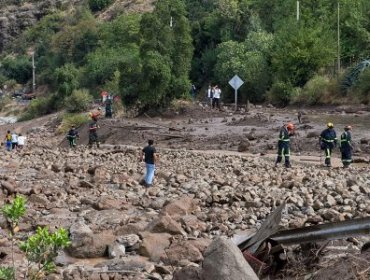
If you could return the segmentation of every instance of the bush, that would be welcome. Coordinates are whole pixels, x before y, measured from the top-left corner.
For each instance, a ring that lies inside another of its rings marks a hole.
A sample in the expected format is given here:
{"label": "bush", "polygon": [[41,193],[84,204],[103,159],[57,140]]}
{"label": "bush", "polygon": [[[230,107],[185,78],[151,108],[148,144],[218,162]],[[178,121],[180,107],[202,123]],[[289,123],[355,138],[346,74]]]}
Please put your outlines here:
{"label": "bush", "polygon": [[87,110],[90,104],[93,100],[93,98],[89,93],[89,91],[85,89],[80,89],[82,90],[74,90],[71,95],[65,98],[64,103],[66,110],[71,113],[77,113],[82,112]]}
{"label": "bush", "polygon": [[2,66],[3,74],[7,77],[15,80],[19,83],[24,84],[32,77],[32,67],[31,58],[27,56],[21,56],[17,57],[9,57],[5,58],[2,62]]}
{"label": "bush", "polygon": [[89,5],[90,9],[94,12],[103,10],[104,9],[110,5],[113,1],[114,0],[89,0]]}
{"label": "bush", "polygon": [[8,96],[3,96],[1,97],[0,98],[0,112],[3,111],[4,111],[4,110],[7,106],[8,105],[11,103],[11,98]]}
{"label": "bush", "polygon": [[56,266],[54,260],[57,256],[59,251],[69,246],[71,243],[68,236],[68,232],[63,228],[59,229],[53,233],[50,233],[47,227],[42,228],[38,226],[36,233],[28,238],[28,240],[20,243],[20,249],[25,252],[28,261],[33,263],[37,265],[36,267],[28,266],[27,276],[28,274],[31,279],[45,279],[45,275],[55,271]]}
{"label": "bush", "polygon": [[28,120],[47,114],[52,112],[54,108],[53,104],[54,100],[54,96],[50,96],[46,97],[42,97],[32,100],[27,108],[27,111],[20,117],[20,121]]}
{"label": "bush", "polygon": [[281,106],[285,106],[289,104],[293,90],[293,88],[291,84],[286,82],[278,81],[273,83],[272,87],[268,94],[268,99],[272,104]]}
{"label": "bush", "polygon": [[67,114],[63,115],[62,121],[60,127],[59,125],[58,132],[61,133],[66,133],[71,127],[73,125],[76,127],[78,127],[88,122],[89,122],[90,119],[88,115],[83,113],[81,114]]}
{"label": "bush", "polygon": [[[21,242],[19,248],[25,252],[27,260],[27,269],[24,275],[19,278],[36,280],[47,279],[46,275],[54,271],[56,266],[54,260],[58,254],[59,251],[69,246],[71,243],[69,239],[67,231],[63,228],[58,229],[56,232],[50,234],[48,229],[39,227],[34,235],[30,236],[25,242]],[[1,210],[4,216],[11,224],[11,236],[12,267],[0,267],[0,280],[12,280],[19,279],[18,275],[16,275],[16,268],[14,256],[16,238],[15,234],[19,230],[18,225],[20,220],[26,213],[26,199],[17,195],[11,204],[6,204]]]}
{"label": "bush", "polygon": [[303,89],[298,92],[298,94],[293,94],[291,99],[291,103],[295,104],[299,104],[316,105],[321,103],[325,103],[329,101],[324,98],[329,93],[330,89],[331,82],[329,78],[325,76],[315,75],[312,79],[307,82]]}
{"label": "bush", "polygon": [[14,279],[15,277],[14,273],[14,269],[10,267],[0,267],[0,280],[7,280]]}
{"label": "bush", "polygon": [[356,91],[363,96],[367,96],[370,95],[370,69],[366,69],[361,73],[357,82],[355,88]]}

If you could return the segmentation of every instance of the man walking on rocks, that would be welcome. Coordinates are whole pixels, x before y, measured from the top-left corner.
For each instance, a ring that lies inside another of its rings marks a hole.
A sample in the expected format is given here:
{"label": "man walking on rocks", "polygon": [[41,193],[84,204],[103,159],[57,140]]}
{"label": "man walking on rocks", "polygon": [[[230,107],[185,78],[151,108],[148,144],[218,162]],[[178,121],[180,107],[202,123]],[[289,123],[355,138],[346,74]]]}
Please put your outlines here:
{"label": "man walking on rocks", "polygon": [[353,151],[352,142],[351,132],[352,127],[350,126],[346,126],[344,129],[344,131],[341,136],[340,145],[341,155],[343,166],[344,168],[348,168],[352,161],[352,149]]}
{"label": "man walking on rocks", "polygon": [[325,164],[327,167],[331,167],[331,157],[333,148],[336,147],[337,143],[337,138],[333,123],[329,122],[328,124],[327,122],[327,129],[323,130],[319,138],[320,142],[320,145],[321,149],[325,151]]}
{"label": "man walking on rocks", "polygon": [[141,157],[142,161],[144,161],[146,165],[146,166],[145,185],[147,187],[151,187],[153,182],[155,170],[155,164],[158,160],[158,155],[154,146],[154,141],[152,140],[148,140],[148,146],[144,147],[142,151]]}
{"label": "man walking on rocks", "polygon": [[283,155],[285,159],[285,167],[289,168],[291,167],[290,162],[290,138],[294,133],[294,126],[292,123],[288,123],[281,128],[279,134],[278,149],[278,153],[275,165],[275,167],[282,161]]}

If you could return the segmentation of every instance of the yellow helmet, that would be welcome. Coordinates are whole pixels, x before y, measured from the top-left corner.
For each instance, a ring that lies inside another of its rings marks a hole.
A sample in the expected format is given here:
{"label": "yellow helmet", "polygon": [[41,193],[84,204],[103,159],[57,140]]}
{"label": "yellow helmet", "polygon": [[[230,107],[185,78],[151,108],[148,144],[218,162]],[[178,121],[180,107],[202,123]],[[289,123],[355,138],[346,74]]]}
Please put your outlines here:
{"label": "yellow helmet", "polygon": [[333,128],[334,127],[333,123],[329,122],[327,124],[328,129],[329,128]]}

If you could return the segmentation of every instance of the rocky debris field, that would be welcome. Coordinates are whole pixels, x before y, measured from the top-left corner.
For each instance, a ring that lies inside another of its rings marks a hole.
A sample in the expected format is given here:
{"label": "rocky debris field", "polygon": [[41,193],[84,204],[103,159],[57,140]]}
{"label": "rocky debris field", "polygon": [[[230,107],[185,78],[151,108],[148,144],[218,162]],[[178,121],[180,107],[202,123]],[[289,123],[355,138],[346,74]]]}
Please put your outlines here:
{"label": "rocky debris field", "polygon": [[[99,150],[91,150],[81,146],[74,150],[54,147],[57,140],[42,146],[40,136],[54,139],[52,129],[45,127],[30,130],[28,135],[30,140],[25,150],[16,153],[0,152],[2,160],[0,164],[1,206],[16,193],[24,195],[27,199],[27,213],[20,225],[19,237],[23,238],[40,226],[48,226],[51,230],[61,227],[69,229],[72,245],[57,258],[58,272],[51,279],[172,279],[175,272],[182,267],[201,267],[208,247],[214,239],[256,230],[271,211],[285,200],[287,205],[281,224],[282,228],[294,228],[312,224],[363,217],[370,215],[370,176],[368,167],[348,169],[321,169],[314,166],[296,166],[290,169],[273,167],[273,161],[251,156],[247,154],[233,155],[182,150],[160,149],[161,160],[158,165],[154,187],[147,189],[139,184],[144,174],[144,163],[138,160],[141,148],[121,145],[105,145]],[[3,265],[11,262],[11,242],[6,238],[1,236],[0,249]],[[21,252],[16,251],[16,265],[20,271],[24,268],[24,258]],[[8,227],[6,220],[0,215],[0,227],[5,231]],[[203,265],[204,275],[209,273],[206,260]],[[177,279],[188,279],[186,273]]]}

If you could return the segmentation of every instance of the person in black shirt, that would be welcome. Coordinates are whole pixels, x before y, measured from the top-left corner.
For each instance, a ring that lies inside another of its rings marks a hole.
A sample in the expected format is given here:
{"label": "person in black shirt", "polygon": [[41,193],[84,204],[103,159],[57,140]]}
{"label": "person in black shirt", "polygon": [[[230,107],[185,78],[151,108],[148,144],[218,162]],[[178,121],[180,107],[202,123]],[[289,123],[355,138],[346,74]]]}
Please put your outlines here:
{"label": "person in black shirt", "polygon": [[145,185],[146,187],[150,187],[152,186],[155,170],[155,163],[156,163],[158,159],[158,155],[154,146],[154,141],[152,140],[148,140],[148,146],[144,147],[142,151],[141,158],[145,163],[146,165],[146,174],[144,179],[145,181]]}

